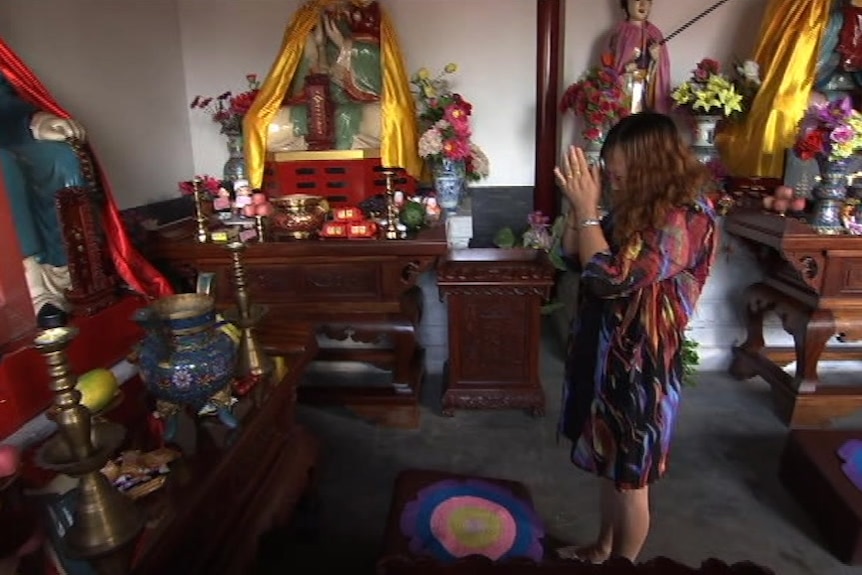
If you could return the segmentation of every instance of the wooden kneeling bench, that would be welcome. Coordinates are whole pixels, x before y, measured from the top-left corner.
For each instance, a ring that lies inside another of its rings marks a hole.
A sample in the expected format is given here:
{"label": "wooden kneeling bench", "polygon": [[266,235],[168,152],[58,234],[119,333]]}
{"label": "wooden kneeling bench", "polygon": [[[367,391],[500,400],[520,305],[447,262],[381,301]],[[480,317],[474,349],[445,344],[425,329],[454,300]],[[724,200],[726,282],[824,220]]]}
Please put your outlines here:
{"label": "wooden kneeling bench", "polygon": [[782,483],[799,503],[807,511],[822,533],[827,547],[838,558],[846,563],[856,565],[862,564],[862,493],[841,470],[843,462],[838,454],[839,448],[848,440],[862,437],[862,431],[842,430],[791,430],[781,458],[779,473]]}

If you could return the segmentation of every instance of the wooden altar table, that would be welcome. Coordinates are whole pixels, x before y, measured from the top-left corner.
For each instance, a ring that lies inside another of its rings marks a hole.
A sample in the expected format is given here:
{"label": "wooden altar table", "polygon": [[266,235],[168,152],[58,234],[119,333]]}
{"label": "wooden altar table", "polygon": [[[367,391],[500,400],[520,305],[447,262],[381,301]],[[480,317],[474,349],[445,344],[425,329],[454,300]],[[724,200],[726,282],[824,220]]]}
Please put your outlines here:
{"label": "wooden altar table", "polygon": [[[215,421],[181,426],[177,442],[184,447],[184,456],[173,463],[165,487],[139,501],[149,514],[149,522],[140,539],[132,571],[134,575],[169,573],[239,574],[252,572],[256,562],[261,536],[273,528],[287,525],[301,496],[311,485],[319,453],[319,441],[295,421],[296,387],[317,348],[311,326],[297,322],[282,325],[280,347],[273,351],[285,358],[287,372],[280,380],[259,384],[235,406],[234,411],[240,419],[241,427],[232,432]],[[132,435],[143,430],[140,426],[129,427]],[[194,445],[188,452],[185,445]]]}
{"label": "wooden altar table", "polygon": [[[862,339],[862,237],[843,235],[819,235],[802,220],[751,210],[738,210],[730,213],[725,220],[725,230],[740,239],[751,248],[764,270],[765,278],[749,286],[745,293],[745,309],[747,325],[747,340],[734,348],[730,373],[741,380],[758,374],[770,384],[780,417],[792,427],[827,425],[830,420],[862,409],[862,384],[844,385],[825,385],[818,374],[819,360],[862,360],[862,346],[825,347],[831,338],[836,337],[841,341],[857,341]],[[776,314],[787,332],[793,336],[794,347],[765,347],[763,332],[764,315],[771,312]],[[796,361],[796,373],[792,376],[779,367]]]}
{"label": "wooden altar table", "polygon": [[[419,276],[436,265],[437,259],[448,252],[444,226],[425,229],[405,240],[350,240],[330,239],[298,240],[277,237],[264,243],[249,243],[243,255],[251,302],[268,306],[269,312],[257,332],[265,346],[279,346],[279,327],[286,319],[310,321],[321,337],[321,348],[315,359],[319,361],[343,361],[367,363],[392,372],[391,385],[312,385],[300,387],[300,399],[305,402],[334,403],[347,406],[363,416],[387,425],[416,427],[419,419],[418,399],[424,368],[424,357],[416,331],[422,316],[422,292],[416,284]],[[157,233],[148,247],[147,256],[158,266],[165,269],[183,291],[193,291],[194,278],[201,272],[214,272],[216,276],[214,295],[220,310],[235,304],[230,252],[221,244],[195,242],[193,221],[182,221]]]}

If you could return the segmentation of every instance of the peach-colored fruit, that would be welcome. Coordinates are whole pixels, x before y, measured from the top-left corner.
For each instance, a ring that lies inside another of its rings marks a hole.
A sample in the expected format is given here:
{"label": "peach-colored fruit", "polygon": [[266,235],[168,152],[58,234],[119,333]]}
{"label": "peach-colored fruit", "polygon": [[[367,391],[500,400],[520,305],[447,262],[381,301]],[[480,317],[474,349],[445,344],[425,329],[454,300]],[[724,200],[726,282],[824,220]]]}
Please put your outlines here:
{"label": "peach-colored fruit", "polygon": [[274,208],[272,204],[268,202],[255,206],[256,210],[256,215],[265,216],[270,216],[274,212]]}

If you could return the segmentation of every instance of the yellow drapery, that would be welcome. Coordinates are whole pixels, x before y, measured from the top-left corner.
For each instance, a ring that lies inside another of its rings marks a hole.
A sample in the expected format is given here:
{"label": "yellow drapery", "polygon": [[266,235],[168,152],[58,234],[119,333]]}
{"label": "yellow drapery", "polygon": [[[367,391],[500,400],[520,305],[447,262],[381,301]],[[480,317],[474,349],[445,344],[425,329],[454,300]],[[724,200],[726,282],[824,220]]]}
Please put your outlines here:
{"label": "yellow drapery", "polygon": [[792,147],[797,131],[797,126],[806,109],[814,83],[821,39],[827,26],[832,0],[770,0],[761,27],[759,44],[753,59],[759,64],[763,83],[743,121],[728,124],[716,138],[722,159],[731,174],[741,176],[779,177],[783,175],[785,149]]}
{"label": "yellow drapery", "polygon": [[[343,0],[309,0],[298,10],[285,32],[279,54],[262,84],[258,95],[243,121],[245,156],[250,183],[253,188],[261,188],[267,144],[268,127],[279,110],[303,55],[306,39],[318,22],[321,14],[327,6],[338,3]],[[409,87],[409,83],[394,28],[388,16],[381,7],[381,55],[383,70],[383,84],[381,98],[381,163],[387,167],[402,167],[412,176],[419,178],[422,166],[418,153],[415,106]],[[358,5],[362,0],[350,0]]]}

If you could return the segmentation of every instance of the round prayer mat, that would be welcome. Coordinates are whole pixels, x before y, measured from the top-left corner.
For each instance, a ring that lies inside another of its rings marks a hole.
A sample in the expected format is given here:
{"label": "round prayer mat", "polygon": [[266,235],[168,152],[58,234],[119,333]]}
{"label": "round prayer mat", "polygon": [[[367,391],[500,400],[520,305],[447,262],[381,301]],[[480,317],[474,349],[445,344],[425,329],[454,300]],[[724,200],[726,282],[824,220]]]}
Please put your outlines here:
{"label": "round prayer mat", "polygon": [[471,555],[482,555],[494,561],[519,557],[541,562],[543,554],[541,539],[544,535],[543,526],[531,506],[503,487],[485,481],[468,479],[439,481],[419,491],[415,499],[405,506],[400,521],[401,532],[409,539],[410,553],[417,555],[429,555],[444,562]]}

